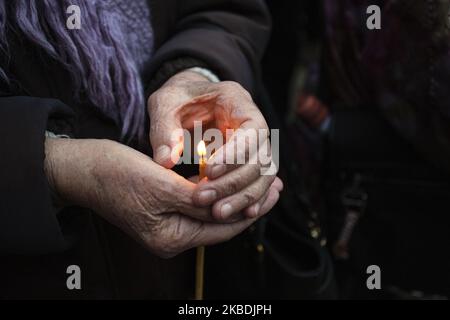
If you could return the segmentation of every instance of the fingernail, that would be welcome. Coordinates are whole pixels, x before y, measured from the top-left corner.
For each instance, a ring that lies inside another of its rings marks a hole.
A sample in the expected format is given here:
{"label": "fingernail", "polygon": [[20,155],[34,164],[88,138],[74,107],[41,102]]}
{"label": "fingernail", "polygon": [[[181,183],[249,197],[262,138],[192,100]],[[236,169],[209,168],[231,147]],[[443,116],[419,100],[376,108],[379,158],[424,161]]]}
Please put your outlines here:
{"label": "fingernail", "polygon": [[224,220],[225,219],[232,215],[233,210],[232,206],[228,203],[221,205],[221,216]]}
{"label": "fingernail", "polygon": [[211,178],[216,178],[222,175],[226,170],[226,166],[224,165],[217,165],[213,167],[211,171]]}
{"label": "fingernail", "polygon": [[199,194],[199,199],[201,203],[205,204],[205,205],[210,203],[215,200],[217,196],[217,192],[214,190],[208,190],[204,191],[201,191]]}

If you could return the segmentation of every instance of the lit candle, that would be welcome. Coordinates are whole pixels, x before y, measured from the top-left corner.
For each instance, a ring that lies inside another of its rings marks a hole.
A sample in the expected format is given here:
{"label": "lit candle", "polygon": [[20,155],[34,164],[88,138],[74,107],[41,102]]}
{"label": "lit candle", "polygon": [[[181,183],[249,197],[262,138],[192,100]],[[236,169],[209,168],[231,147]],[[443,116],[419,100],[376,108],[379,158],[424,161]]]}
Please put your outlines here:
{"label": "lit candle", "polygon": [[199,181],[204,178],[206,177],[206,172],[205,174],[206,168],[206,148],[205,143],[203,140],[199,142],[197,149],[198,154],[199,158]]}
{"label": "lit candle", "polygon": [[[196,269],[195,292],[195,300],[203,300],[204,275],[204,269],[205,247],[203,246],[197,248],[196,253]],[[203,140],[198,143],[197,150],[199,158],[199,181],[206,177],[205,170],[206,172],[206,146]]]}

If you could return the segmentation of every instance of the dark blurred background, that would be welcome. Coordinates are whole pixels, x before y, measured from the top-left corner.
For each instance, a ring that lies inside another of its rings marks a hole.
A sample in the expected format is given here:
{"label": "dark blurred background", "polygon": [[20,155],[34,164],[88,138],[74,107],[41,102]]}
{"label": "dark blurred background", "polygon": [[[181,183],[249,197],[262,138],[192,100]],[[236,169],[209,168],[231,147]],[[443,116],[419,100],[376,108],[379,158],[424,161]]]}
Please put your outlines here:
{"label": "dark blurred background", "polygon": [[[274,278],[270,288],[281,297],[380,299],[447,299],[450,294],[450,258],[447,247],[450,243],[449,195],[450,97],[446,89],[450,83],[450,73],[448,3],[444,1],[419,2],[403,1],[326,0],[320,1],[267,1],[273,17],[273,34],[263,61],[263,80],[265,88],[261,105],[271,126],[280,129],[281,161],[280,174],[287,185],[280,204],[265,223],[263,241],[268,252],[268,277]],[[366,271],[369,265],[378,265],[381,271],[381,290],[369,290],[365,282],[369,276]],[[381,30],[368,30],[366,23],[370,15],[365,10],[374,3],[381,8]]]}

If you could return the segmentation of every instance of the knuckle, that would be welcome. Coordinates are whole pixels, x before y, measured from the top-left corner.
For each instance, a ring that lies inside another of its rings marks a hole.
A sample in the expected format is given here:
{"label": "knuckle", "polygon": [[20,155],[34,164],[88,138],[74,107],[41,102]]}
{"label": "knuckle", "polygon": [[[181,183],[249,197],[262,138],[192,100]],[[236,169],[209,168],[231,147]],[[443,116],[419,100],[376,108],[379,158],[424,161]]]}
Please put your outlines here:
{"label": "knuckle", "polygon": [[269,128],[267,123],[263,116],[259,113],[255,118],[256,125],[257,125],[259,129],[262,129],[266,131],[265,133],[266,137],[269,137],[270,135]]}
{"label": "knuckle", "polygon": [[223,81],[222,83],[221,81],[221,85],[224,89],[233,90],[245,90],[238,82],[232,81]]}
{"label": "knuckle", "polygon": [[161,92],[160,96],[168,97],[169,96],[178,96],[182,87],[181,87],[177,85],[168,85],[161,89],[160,93]]}
{"label": "knuckle", "polygon": [[257,200],[256,196],[254,192],[246,192],[245,194],[244,192],[244,197],[245,205],[248,206],[256,202]]}
{"label": "knuckle", "polygon": [[252,100],[250,93],[240,84],[238,82],[232,81],[224,81],[220,83],[220,86],[223,90],[228,91],[233,93],[237,93],[241,94],[247,98],[247,99]]}
{"label": "knuckle", "polygon": [[173,86],[164,86],[166,87],[162,87],[151,94],[148,100],[149,104],[153,107],[148,111],[152,112],[154,108],[164,103],[164,101],[173,96],[177,96],[179,93],[179,87]]}
{"label": "knuckle", "polygon": [[224,195],[230,195],[236,193],[239,189],[239,181],[238,181],[235,179],[230,179],[224,184],[223,191]]}

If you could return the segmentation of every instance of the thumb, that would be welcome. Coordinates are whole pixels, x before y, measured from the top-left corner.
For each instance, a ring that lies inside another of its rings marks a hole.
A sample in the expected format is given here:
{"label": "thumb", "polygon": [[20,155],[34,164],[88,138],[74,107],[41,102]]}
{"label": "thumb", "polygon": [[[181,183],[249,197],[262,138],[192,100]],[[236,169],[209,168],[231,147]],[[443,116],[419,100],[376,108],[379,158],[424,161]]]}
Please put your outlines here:
{"label": "thumb", "polygon": [[184,133],[180,121],[175,117],[167,119],[160,119],[155,123],[151,122],[150,135],[150,140],[153,151],[153,160],[160,165],[169,169],[177,164],[183,151],[184,143]]}

